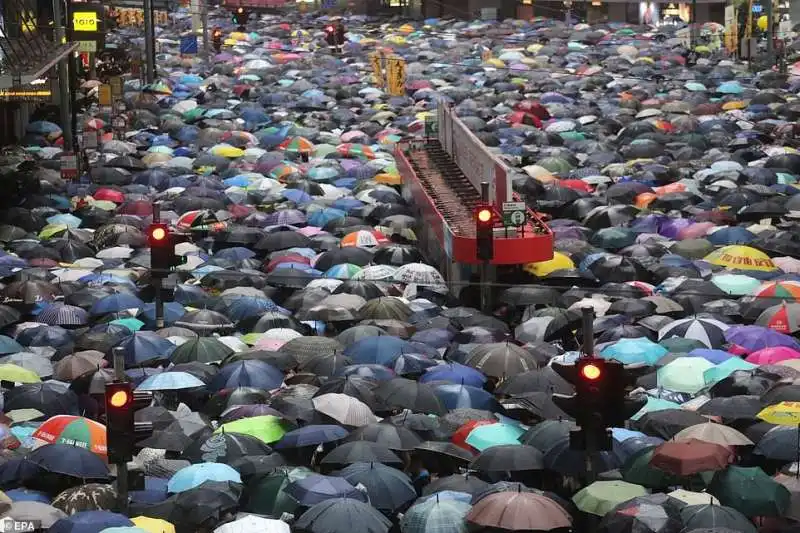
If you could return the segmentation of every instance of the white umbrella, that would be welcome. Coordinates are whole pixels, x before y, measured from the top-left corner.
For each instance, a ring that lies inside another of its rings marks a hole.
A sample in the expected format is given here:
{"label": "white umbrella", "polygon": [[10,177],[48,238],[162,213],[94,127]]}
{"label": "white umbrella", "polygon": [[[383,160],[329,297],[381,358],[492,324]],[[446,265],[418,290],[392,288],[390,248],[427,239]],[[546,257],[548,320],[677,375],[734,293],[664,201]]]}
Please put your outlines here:
{"label": "white umbrella", "polygon": [[342,424],[357,427],[365,426],[374,423],[378,422],[378,418],[373,414],[371,408],[356,398],[344,394],[336,393],[326,393],[312,399],[312,403],[317,411],[330,417]]}
{"label": "white umbrella", "polygon": [[281,520],[269,519],[247,514],[246,516],[225,524],[215,529],[213,533],[290,533],[291,530],[289,525]]}

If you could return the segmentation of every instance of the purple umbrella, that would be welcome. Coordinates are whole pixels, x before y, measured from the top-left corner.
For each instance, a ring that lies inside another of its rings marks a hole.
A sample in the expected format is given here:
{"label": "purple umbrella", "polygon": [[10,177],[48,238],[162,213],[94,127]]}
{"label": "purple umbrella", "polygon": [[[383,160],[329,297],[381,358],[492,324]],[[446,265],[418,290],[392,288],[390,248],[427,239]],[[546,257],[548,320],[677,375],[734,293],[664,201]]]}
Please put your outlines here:
{"label": "purple umbrella", "polygon": [[790,336],[765,327],[751,325],[746,326],[733,326],[726,330],[724,334],[726,341],[737,346],[737,350],[733,350],[734,353],[740,352],[749,353],[768,347],[773,347],[784,346],[800,350],[800,343],[794,338]]}

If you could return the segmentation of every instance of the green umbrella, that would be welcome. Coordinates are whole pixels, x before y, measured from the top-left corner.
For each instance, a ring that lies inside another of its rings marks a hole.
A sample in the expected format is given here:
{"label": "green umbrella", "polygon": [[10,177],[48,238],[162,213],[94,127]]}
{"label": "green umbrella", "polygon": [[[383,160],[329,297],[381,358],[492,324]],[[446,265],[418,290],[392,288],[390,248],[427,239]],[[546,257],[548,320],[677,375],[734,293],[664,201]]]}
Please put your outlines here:
{"label": "green umbrella", "polygon": [[761,281],[747,275],[729,274],[720,274],[712,277],[711,282],[726,293],[735,296],[743,296],[753,294],[761,285]]}
{"label": "green umbrella", "polygon": [[261,416],[251,417],[238,420],[224,424],[217,429],[214,433],[221,433],[225,432],[246,434],[257,438],[267,444],[280,440],[287,431],[283,421],[278,417],[271,415],[263,415]]}
{"label": "green umbrella", "polygon": [[569,162],[562,158],[556,157],[546,157],[537,161],[536,164],[546,169],[554,174],[565,175],[571,171],[573,167]]}
{"label": "green umbrella", "polygon": [[572,498],[578,509],[584,512],[599,516],[603,516],[619,504],[636,497],[647,495],[648,493],[644,487],[624,481],[597,481],[579,491]]}
{"label": "green umbrella", "polygon": [[787,488],[770,477],[760,467],[747,467],[731,466],[725,470],[716,473],[709,487],[709,492],[717,496],[722,504],[736,509],[748,517],[761,516],[783,516],[789,507],[791,498],[791,494]]}
{"label": "green umbrella", "polygon": [[249,512],[273,516],[280,516],[284,513],[296,514],[299,504],[284,492],[285,487],[290,483],[303,479],[314,473],[311,469],[303,467],[291,468],[279,467],[274,472],[260,478],[248,487],[249,496],[245,509]]}
{"label": "green umbrella", "polygon": [[188,122],[196,121],[201,120],[206,110],[206,109],[202,107],[196,107],[183,113],[183,119]]}
{"label": "green umbrella", "polygon": [[172,352],[171,359],[175,364],[191,362],[195,361],[205,363],[212,363],[221,361],[233,353],[232,349],[214,337],[199,337],[190,340],[179,346]]}
{"label": "green umbrella", "polygon": [[676,392],[683,392],[691,394],[695,394],[705,387],[704,372],[714,366],[711,362],[704,358],[698,357],[682,357],[672,361],[657,371],[657,376],[658,386]]}
{"label": "green umbrella", "polygon": [[707,346],[698,340],[679,337],[671,337],[662,340],[658,343],[672,353],[688,353],[697,348],[707,348]]}
{"label": "green umbrella", "polygon": [[650,461],[656,448],[654,447],[641,450],[628,459],[621,469],[623,480],[627,482],[655,489],[661,488],[665,488],[671,485],[680,485],[681,479],[662,470],[650,466]]}

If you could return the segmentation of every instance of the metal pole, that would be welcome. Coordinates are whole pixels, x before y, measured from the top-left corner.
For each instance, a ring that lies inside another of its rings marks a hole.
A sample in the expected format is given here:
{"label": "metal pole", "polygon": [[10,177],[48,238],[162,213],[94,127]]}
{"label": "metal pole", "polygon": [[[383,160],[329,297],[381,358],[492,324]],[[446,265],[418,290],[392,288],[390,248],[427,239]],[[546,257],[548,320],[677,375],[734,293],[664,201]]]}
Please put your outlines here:
{"label": "metal pole", "polygon": [[766,7],[767,27],[766,31],[767,35],[767,51],[770,55],[774,53],[774,31],[773,8],[773,0],[766,0]]}
{"label": "metal pole", "polygon": [[[72,146],[74,137],[73,132],[70,126],[70,101],[69,86],[67,82],[69,78],[68,59],[63,57],[58,63],[59,95],[60,120],[64,138],[64,147]],[[64,41],[66,34],[62,5],[62,0],[53,0],[53,17],[55,28],[55,39],[59,46]]]}
{"label": "metal pole", "polygon": [[583,344],[582,348],[583,352],[582,356],[590,357],[594,355],[593,320],[594,322],[594,308],[587,306],[582,308],[582,328]]}
{"label": "metal pole", "polygon": [[[127,515],[129,503],[128,500],[128,475],[127,462],[116,463],[117,477],[117,493],[119,512]],[[125,370],[124,351],[120,346],[113,349],[113,364],[115,381],[124,381],[125,377],[124,368]]]}
{"label": "metal pole", "polygon": [[[481,304],[481,310],[487,314],[491,312],[491,286],[490,271],[491,265],[490,261],[482,261],[479,267]],[[481,197],[484,204],[489,202],[489,182],[481,182]]]}
{"label": "metal pole", "polygon": [[[78,156],[80,149],[78,139],[78,116],[77,95],[78,89],[76,53],[72,52],[68,56],[69,84],[68,87],[70,95],[70,105],[71,123],[69,128],[72,138],[71,145],[74,153]],[[88,171],[88,169],[81,169],[80,156],[78,165],[80,171]]]}
{"label": "metal pole", "polygon": [[209,26],[209,17],[207,0],[201,0],[202,31],[203,43],[203,51],[205,59],[208,60],[211,54],[210,51]]}
{"label": "metal pole", "polygon": [[690,45],[692,50],[695,48],[697,39],[697,0],[692,0],[691,15]]}
{"label": "metal pole", "polygon": [[152,83],[155,81],[155,34],[154,29],[153,6],[152,0],[144,0],[144,8],[145,42],[146,69],[145,67],[146,83]]}
{"label": "metal pole", "polygon": [[[165,327],[164,312],[163,289],[163,285],[162,278],[153,276],[151,271],[151,284],[155,292],[154,300],[155,312],[155,318],[156,328],[161,329]],[[153,222],[156,223],[160,222],[160,202],[153,202]]]}

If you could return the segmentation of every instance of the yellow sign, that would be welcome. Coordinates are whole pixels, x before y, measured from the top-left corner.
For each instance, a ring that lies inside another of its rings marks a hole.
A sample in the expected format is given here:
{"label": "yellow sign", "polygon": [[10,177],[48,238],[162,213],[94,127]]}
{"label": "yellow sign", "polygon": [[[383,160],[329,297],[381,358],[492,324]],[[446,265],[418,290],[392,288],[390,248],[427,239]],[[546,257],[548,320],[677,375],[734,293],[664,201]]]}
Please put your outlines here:
{"label": "yellow sign", "polygon": [[21,98],[44,97],[48,97],[52,96],[51,90],[16,90],[18,91],[10,90],[0,90],[0,98]]}
{"label": "yellow sign", "polygon": [[376,87],[381,88],[385,87],[386,81],[384,77],[383,66],[383,56],[380,52],[376,52],[370,55],[370,61],[373,69],[373,73]]}
{"label": "yellow sign", "polygon": [[111,85],[107,84],[99,85],[98,92],[98,102],[100,106],[112,106],[112,96]]}
{"label": "yellow sign", "polygon": [[406,75],[406,62],[402,58],[396,57],[391,57],[387,59],[387,68],[388,91],[391,96],[401,96],[405,95]]}
{"label": "yellow sign", "polygon": [[493,58],[493,54],[491,49],[486,48],[482,50],[481,57],[482,62],[486,62]]}
{"label": "yellow sign", "polygon": [[[121,8],[113,11],[112,14],[117,20],[117,24],[120,26],[143,26],[144,22],[144,13],[143,9],[133,8]],[[169,17],[167,12],[158,10],[154,12],[154,22],[158,25],[165,25],[169,23]]]}
{"label": "yellow sign", "polygon": [[96,12],[73,12],[73,31],[94,32],[98,31],[98,18]]}

